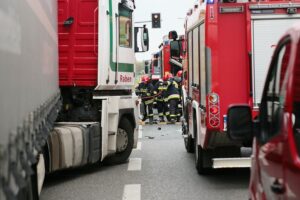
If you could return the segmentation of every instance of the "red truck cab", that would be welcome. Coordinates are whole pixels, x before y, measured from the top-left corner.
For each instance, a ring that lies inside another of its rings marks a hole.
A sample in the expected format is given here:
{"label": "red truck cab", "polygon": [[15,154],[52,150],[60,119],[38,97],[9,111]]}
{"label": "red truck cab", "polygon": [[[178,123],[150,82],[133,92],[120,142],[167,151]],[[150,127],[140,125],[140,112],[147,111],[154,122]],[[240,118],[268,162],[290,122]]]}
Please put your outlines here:
{"label": "red truck cab", "polygon": [[259,114],[253,122],[250,106],[246,105],[234,105],[229,108],[228,113],[228,133],[232,140],[241,141],[253,138],[253,149],[251,175],[249,190],[251,199],[300,199],[300,193],[299,187],[300,183],[300,87],[300,23],[290,29],[281,39],[277,45],[273,55],[263,91],[260,107]]}

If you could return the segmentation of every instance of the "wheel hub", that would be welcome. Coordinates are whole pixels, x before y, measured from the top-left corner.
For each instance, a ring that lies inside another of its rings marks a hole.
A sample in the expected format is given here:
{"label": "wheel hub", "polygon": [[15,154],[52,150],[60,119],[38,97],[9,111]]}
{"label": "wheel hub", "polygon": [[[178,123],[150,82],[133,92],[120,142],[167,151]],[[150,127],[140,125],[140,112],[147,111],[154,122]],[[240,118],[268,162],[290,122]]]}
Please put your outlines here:
{"label": "wheel hub", "polygon": [[117,153],[119,153],[125,151],[128,145],[128,136],[125,130],[124,130],[120,128],[118,128],[117,135]]}

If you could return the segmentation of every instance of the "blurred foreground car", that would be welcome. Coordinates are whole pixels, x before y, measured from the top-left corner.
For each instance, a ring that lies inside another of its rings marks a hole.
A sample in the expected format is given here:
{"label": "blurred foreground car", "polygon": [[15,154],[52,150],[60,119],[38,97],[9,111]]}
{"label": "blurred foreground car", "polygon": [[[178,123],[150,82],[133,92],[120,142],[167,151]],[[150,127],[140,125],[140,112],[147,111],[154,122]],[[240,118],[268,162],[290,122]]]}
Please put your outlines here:
{"label": "blurred foreground car", "polygon": [[258,117],[253,121],[250,107],[247,105],[232,105],[228,111],[228,132],[231,139],[237,141],[243,141],[253,138],[253,149],[251,175],[250,186],[250,199],[300,199],[300,192],[299,188],[300,182],[300,45],[299,41],[300,37],[300,24],[297,24],[288,30],[278,43],[274,52],[265,84]]}

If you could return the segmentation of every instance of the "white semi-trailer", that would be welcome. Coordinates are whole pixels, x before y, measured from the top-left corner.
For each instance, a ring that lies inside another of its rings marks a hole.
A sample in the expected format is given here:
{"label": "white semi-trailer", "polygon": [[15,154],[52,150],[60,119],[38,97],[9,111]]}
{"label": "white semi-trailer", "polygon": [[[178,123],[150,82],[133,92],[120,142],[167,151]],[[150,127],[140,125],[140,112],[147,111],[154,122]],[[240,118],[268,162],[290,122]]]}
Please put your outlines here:
{"label": "white semi-trailer", "polygon": [[93,0],[86,1],[74,0],[70,1],[60,0],[56,1],[50,0],[25,0],[21,1],[1,0],[0,5],[0,153],[0,199],[38,199],[45,174],[62,169],[71,168],[104,161],[110,164],[120,163],[126,161],[137,142],[136,119],[137,114],[135,102],[136,98],[131,91],[134,82],[135,70],[135,63],[134,52],[146,51],[148,47],[148,35],[146,27],[134,28],[133,24],[134,0],[107,0],[103,1]]}

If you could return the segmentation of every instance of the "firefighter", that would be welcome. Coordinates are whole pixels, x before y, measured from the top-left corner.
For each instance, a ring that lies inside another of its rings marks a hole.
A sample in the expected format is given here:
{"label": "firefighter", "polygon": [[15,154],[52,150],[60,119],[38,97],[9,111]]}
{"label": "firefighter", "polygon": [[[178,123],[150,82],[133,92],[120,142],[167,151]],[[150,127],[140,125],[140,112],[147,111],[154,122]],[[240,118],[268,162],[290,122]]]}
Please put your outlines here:
{"label": "firefighter", "polygon": [[173,75],[170,73],[168,74],[165,75],[167,76],[163,79],[167,80],[165,83],[165,84],[167,88],[166,92],[167,96],[167,98],[169,106],[170,117],[171,123],[175,123],[177,119],[178,103],[180,96],[177,82],[174,79]]}
{"label": "firefighter", "polygon": [[164,96],[164,103],[163,103],[165,115],[168,122],[170,122],[171,121],[170,116],[169,106],[168,101],[167,86],[167,82],[169,78],[169,72],[166,72],[164,76],[163,77]]}
{"label": "firefighter", "polygon": [[183,76],[182,78],[183,72],[181,69],[180,71],[178,71],[175,78],[173,79],[177,82],[178,86],[179,93],[180,97],[178,102],[177,115],[177,122],[179,122],[182,115],[182,82]]}
{"label": "firefighter", "polygon": [[149,119],[149,123],[152,124],[153,124],[153,108],[154,96],[153,98],[154,92],[154,88],[150,80],[149,76],[145,75],[142,77],[141,83],[138,85],[137,90],[140,97],[141,95],[142,102],[144,106],[144,115],[142,121],[145,121],[148,117]]}
{"label": "firefighter", "polygon": [[166,108],[164,100],[165,98],[166,88],[162,79],[159,79],[157,83],[156,82],[154,89],[155,87],[155,93],[157,96],[156,95],[157,108],[160,121],[161,122],[165,122],[164,117],[164,116],[166,113]]}

